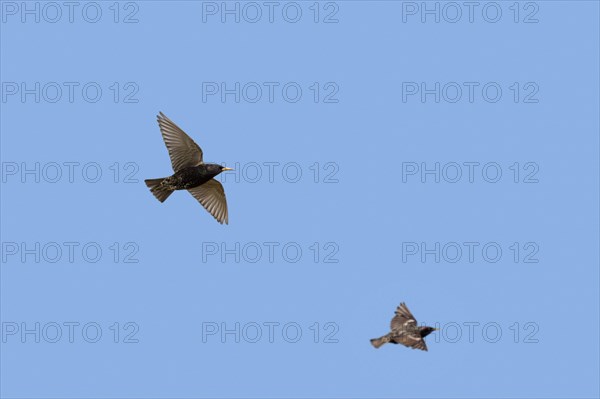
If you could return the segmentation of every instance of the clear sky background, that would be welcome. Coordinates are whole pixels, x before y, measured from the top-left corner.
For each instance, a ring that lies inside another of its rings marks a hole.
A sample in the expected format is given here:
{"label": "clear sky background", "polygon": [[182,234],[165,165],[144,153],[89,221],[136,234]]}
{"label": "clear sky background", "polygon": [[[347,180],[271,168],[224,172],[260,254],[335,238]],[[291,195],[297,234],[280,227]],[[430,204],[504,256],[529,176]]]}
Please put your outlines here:
{"label": "clear sky background", "polygon": [[[221,2],[161,1],[78,3],[73,6],[28,2],[29,15],[20,2],[1,1],[2,262],[1,267],[1,395],[8,398],[177,397],[507,397],[599,397],[599,122],[599,9],[596,1],[482,2],[470,9],[462,3],[426,3],[438,16],[423,11],[423,2],[361,1],[274,3],[271,23],[269,5],[238,3],[240,16],[223,13]],[[239,170],[223,176],[231,223],[221,227],[187,192],[177,192],[161,205],[144,186],[143,179],[171,175],[171,165],[155,119],[160,110],[177,123],[203,148],[206,161],[222,162]],[[394,310],[404,300],[419,322],[443,328],[427,338],[428,353],[390,345],[374,350],[368,340],[386,333]]]}

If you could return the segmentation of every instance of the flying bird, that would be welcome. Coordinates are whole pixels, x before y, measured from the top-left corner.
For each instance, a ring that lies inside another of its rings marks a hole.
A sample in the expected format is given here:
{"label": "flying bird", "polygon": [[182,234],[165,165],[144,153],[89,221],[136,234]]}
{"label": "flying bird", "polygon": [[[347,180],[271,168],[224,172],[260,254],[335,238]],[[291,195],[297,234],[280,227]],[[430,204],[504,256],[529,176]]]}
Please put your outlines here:
{"label": "flying bird", "polygon": [[424,338],[432,332],[438,329],[424,326],[419,327],[416,320],[404,303],[401,303],[396,309],[394,317],[391,322],[391,332],[382,337],[369,340],[376,349],[386,343],[401,344],[414,349],[419,349],[427,351],[427,347]]}
{"label": "flying bird", "polygon": [[193,197],[220,223],[228,224],[228,212],[226,198],[222,184],[213,178],[222,172],[233,169],[216,164],[204,163],[202,149],[181,129],[160,111],[157,119],[161,133],[169,154],[174,172],[170,177],[145,180],[146,185],[158,200],[162,203],[176,190],[188,190]]}

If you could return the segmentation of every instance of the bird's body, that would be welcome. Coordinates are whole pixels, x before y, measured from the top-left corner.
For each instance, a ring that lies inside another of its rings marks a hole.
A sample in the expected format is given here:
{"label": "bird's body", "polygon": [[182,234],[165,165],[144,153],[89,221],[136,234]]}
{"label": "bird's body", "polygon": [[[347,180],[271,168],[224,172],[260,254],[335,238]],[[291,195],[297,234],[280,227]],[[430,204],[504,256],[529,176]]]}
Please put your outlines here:
{"label": "bird's body", "polygon": [[214,177],[226,170],[232,170],[220,165],[203,162],[203,153],[199,146],[182,130],[163,114],[161,112],[157,118],[166,147],[169,152],[174,172],[170,177],[144,180],[146,184],[159,201],[164,202],[175,190],[188,190],[211,214],[220,223],[228,224],[228,215],[226,199],[223,187]]}
{"label": "bird's body", "polygon": [[391,322],[391,332],[379,338],[370,340],[372,344],[376,349],[386,343],[401,344],[414,349],[419,349],[427,351],[427,347],[424,338],[437,329],[430,327],[422,326],[418,326],[416,320],[403,302],[397,308],[394,317]]}
{"label": "bird's body", "polygon": [[185,190],[199,186],[207,182],[221,172],[219,165],[213,165],[218,167],[218,172],[214,171],[210,167],[214,164],[203,164],[198,166],[187,167],[178,171],[171,176],[164,179],[161,184],[171,190]]}

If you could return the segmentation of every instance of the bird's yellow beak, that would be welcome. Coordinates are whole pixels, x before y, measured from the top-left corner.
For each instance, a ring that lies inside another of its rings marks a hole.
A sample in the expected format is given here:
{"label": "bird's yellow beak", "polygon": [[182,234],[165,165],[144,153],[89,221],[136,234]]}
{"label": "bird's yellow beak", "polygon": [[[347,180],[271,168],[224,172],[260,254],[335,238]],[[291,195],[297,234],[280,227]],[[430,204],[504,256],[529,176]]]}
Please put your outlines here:
{"label": "bird's yellow beak", "polygon": [[441,329],[435,328],[433,328],[433,331],[438,331]]}
{"label": "bird's yellow beak", "polygon": [[224,167],[223,166],[222,171],[230,171],[234,170],[234,169],[226,167]]}

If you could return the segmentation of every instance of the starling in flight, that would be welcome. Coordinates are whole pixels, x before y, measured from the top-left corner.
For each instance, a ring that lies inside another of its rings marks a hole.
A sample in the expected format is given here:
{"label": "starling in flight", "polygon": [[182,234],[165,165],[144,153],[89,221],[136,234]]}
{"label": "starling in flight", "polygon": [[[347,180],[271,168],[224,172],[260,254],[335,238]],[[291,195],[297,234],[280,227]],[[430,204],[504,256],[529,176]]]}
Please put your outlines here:
{"label": "starling in flight", "polygon": [[164,202],[174,190],[187,189],[195,199],[199,201],[210,214],[221,224],[228,224],[228,212],[225,194],[222,184],[213,178],[220,173],[231,169],[217,164],[203,163],[203,151],[187,134],[161,112],[157,117],[162,136],[169,153],[174,173],[171,177],[145,180],[146,185],[160,202]]}
{"label": "starling in flight", "polygon": [[395,316],[391,322],[391,332],[377,339],[371,339],[372,344],[376,349],[386,343],[401,344],[414,349],[419,349],[427,351],[427,347],[423,338],[428,335],[436,329],[431,327],[417,326],[417,321],[403,302],[396,308]]}

